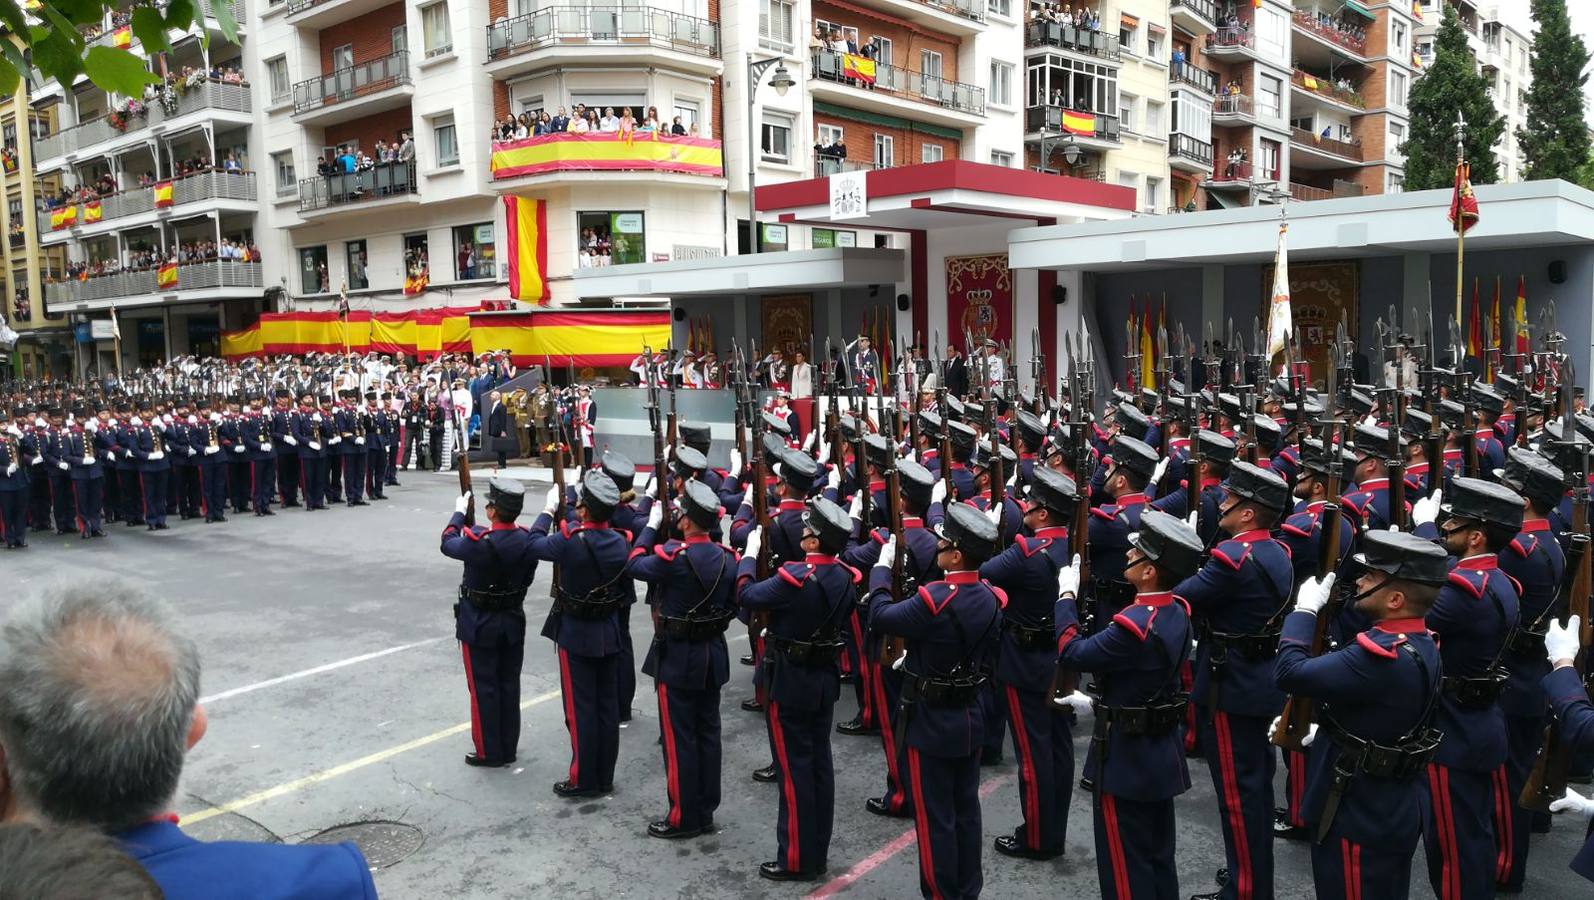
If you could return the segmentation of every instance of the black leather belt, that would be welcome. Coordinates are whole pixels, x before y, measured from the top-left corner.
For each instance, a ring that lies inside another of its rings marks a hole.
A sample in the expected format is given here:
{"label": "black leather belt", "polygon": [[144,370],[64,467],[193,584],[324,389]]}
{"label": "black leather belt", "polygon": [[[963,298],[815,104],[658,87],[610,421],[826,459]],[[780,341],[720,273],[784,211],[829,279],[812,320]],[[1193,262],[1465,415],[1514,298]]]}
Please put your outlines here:
{"label": "black leather belt", "polygon": [[1020,650],[1055,650],[1056,645],[1054,624],[1048,623],[1033,626],[1020,624],[1011,620],[1004,620],[1003,625],[1013,636],[1015,644]]}
{"label": "black leather belt", "polygon": [[459,598],[469,602],[480,611],[491,612],[521,608],[527,591],[524,587],[516,589],[499,589],[493,588],[477,589],[461,586],[459,590]]}
{"label": "black leather belt", "polygon": [[1542,658],[1545,653],[1545,637],[1546,631],[1534,631],[1524,626],[1513,632],[1506,646],[1512,655],[1536,660]]}
{"label": "black leather belt", "polygon": [[693,618],[661,616],[658,621],[659,631],[671,639],[693,642],[701,642],[711,640],[721,635],[726,631],[733,615],[711,618]]}
{"label": "black leather belt", "polygon": [[954,707],[968,707],[976,702],[981,690],[988,680],[984,674],[957,676],[923,676],[905,671],[901,697],[904,703],[923,702],[931,706]]}
{"label": "black leather belt", "polygon": [[1507,678],[1505,670],[1496,668],[1482,676],[1472,677],[1456,677],[1446,676],[1441,679],[1442,689],[1445,695],[1464,708],[1471,709],[1483,709],[1492,706],[1500,695]]}
{"label": "black leather belt", "polygon": [[559,600],[559,606],[562,611],[580,619],[596,620],[605,618],[615,613],[621,607],[621,599],[617,596],[603,595],[598,599],[592,599],[591,594],[584,598],[563,593]]}
{"label": "black leather belt", "polygon": [[799,665],[818,666],[834,662],[842,650],[844,645],[833,636],[812,641],[800,641],[782,638],[771,635],[765,638],[766,644],[770,649],[783,655],[788,661]]}
{"label": "black leather belt", "polygon": [[1398,746],[1385,745],[1351,734],[1332,722],[1320,726],[1341,750],[1341,758],[1336,764],[1336,769],[1345,776],[1368,775],[1375,777],[1398,779],[1409,779],[1421,773],[1432,759],[1440,743],[1441,735],[1436,729],[1427,728]]}
{"label": "black leather belt", "polygon": [[1188,694],[1181,693],[1164,702],[1133,707],[1104,705],[1098,702],[1094,712],[1097,719],[1111,724],[1127,735],[1138,736],[1160,737],[1170,733],[1185,721],[1188,704]]}
{"label": "black leather belt", "polygon": [[1273,660],[1276,655],[1280,634],[1276,632],[1256,634],[1232,634],[1207,631],[1202,635],[1202,640],[1211,644],[1212,650],[1210,658],[1213,667],[1219,667],[1227,662],[1227,655],[1231,650],[1249,662],[1267,662]]}

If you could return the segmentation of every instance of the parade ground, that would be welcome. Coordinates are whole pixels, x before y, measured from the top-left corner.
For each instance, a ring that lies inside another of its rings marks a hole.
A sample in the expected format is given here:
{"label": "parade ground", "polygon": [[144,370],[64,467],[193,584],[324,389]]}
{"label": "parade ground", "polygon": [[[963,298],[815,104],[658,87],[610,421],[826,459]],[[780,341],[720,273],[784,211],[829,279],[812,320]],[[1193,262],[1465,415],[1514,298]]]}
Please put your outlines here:
{"label": "parade ground", "polygon": [[[833,736],[837,790],[835,831],[826,878],[812,884],[773,884],[758,878],[758,864],[775,856],[776,785],[755,783],[748,775],[771,760],[763,719],[737,707],[751,692],[750,669],[733,663],[723,702],[725,773],[717,833],[684,842],[651,839],[644,829],[668,809],[652,681],[641,677],[632,720],[622,730],[615,794],[602,799],[563,800],[550,789],[567,774],[569,754],[554,646],[537,635],[548,607],[549,569],[544,563],[528,596],[523,728],[517,765],[500,770],[470,768],[469,700],[451,612],[461,568],[437,549],[458,488],[454,475],[405,472],[387,500],[362,509],[280,510],[273,519],[239,515],[221,527],[173,520],[167,533],[110,524],[104,541],[34,534],[29,549],[0,554],[0,616],[25,592],[58,577],[133,583],[167,599],[202,653],[209,732],[190,754],[176,809],[185,831],[203,840],[356,840],[372,864],[379,893],[388,898],[785,897],[907,898],[919,893],[912,821],[869,815],[863,800],[883,792],[884,762],[878,737]],[[1011,740],[1002,765],[982,769],[985,896],[1005,898],[1086,898],[1099,896],[1088,793],[1074,791],[1065,856],[1053,862],[1018,861],[996,855],[989,842],[1021,821]],[[1211,891],[1223,854],[1216,808],[1204,762],[1191,759],[1193,788],[1177,800],[1180,893]],[[1566,897],[1577,890],[1567,864],[1582,844],[1582,823],[1562,819],[1549,835],[1535,835],[1525,897]],[[1275,843],[1277,897],[1311,896],[1307,844]],[[648,616],[639,612],[631,621],[639,663],[650,641]],[[1413,897],[1431,897],[1420,848],[1414,860]],[[845,684],[834,718],[843,722],[855,713],[853,690]],[[528,488],[526,526],[542,504],[543,488]],[[732,627],[731,657],[747,652],[746,629]],[[1076,759],[1084,760],[1089,719],[1076,734]]]}

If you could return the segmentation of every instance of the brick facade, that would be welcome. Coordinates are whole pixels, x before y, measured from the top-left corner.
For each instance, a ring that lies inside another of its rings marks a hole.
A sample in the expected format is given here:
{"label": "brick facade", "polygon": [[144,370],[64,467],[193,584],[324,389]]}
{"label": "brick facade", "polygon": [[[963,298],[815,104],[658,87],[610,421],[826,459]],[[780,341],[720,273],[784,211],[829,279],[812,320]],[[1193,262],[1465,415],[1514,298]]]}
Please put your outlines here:
{"label": "brick facade", "polygon": [[404,3],[395,3],[362,15],[352,20],[326,28],[319,33],[319,40],[322,75],[333,72],[332,53],[335,48],[344,45],[352,45],[354,64],[358,65],[389,56],[393,53],[393,29],[406,24],[406,12]]}
{"label": "brick facade", "polygon": [[364,117],[327,126],[323,138],[326,146],[335,147],[344,142],[357,141],[360,149],[370,152],[378,139],[390,142],[398,139],[401,131],[407,130],[414,134],[412,107],[405,106],[397,109],[377,113]]}
{"label": "brick facade", "polygon": [[875,135],[886,135],[892,138],[894,155],[890,165],[899,166],[917,164],[923,161],[923,146],[930,144],[939,145],[942,149],[942,160],[960,159],[961,140],[926,134],[907,128],[886,126],[817,113],[814,114],[815,128],[813,142],[817,143],[820,126],[841,127],[843,136],[843,143],[847,150],[847,159],[854,162],[869,163],[874,161]]}
{"label": "brick facade", "polygon": [[814,19],[841,26],[857,28],[859,45],[870,43],[876,37],[891,41],[892,66],[917,72],[921,70],[920,54],[924,49],[941,54],[942,68],[941,77],[949,81],[958,81],[958,63],[959,42],[957,38],[930,31],[912,23],[883,13],[873,13],[866,17],[822,0],[814,0],[812,7]]}

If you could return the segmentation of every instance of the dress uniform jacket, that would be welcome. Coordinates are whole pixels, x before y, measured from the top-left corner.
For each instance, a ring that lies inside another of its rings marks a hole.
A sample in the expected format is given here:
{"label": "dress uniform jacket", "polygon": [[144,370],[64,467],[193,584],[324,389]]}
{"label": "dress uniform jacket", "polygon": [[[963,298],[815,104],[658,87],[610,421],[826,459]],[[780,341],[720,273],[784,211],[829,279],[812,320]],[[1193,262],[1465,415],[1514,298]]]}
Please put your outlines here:
{"label": "dress uniform jacket", "polygon": [[[1368,480],[1357,485],[1356,489],[1346,494],[1341,501],[1341,507],[1357,516],[1362,531],[1379,530],[1387,529],[1391,525],[1390,510],[1391,496],[1387,477]],[[1406,510],[1409,514],[1411,504],[1409,497],[1406,501]]]}
{"label": "dress uniform jacket", "polygon": [[[1528,519],[1523,522],[1522,530],[1498,556],[1498,567],[1520,587],[1519,606],[1519,624],[1521,628],[1542,631],[1550,616],[1559,614],[1559,609],[1552,609],[1559,597],[1566,566],[1565,556],[1550,530],[1550,523],[1544,519]],[[1550,663],[1544,656],[1541,639],[1537,644],[1522,651],[1508,650],[1505,657],[1508,679],[1499,703],[1507,716],[1543,717],[1547,710],[1547,699],[1542,686],[1543,678],[1550,672]]]}
{"label": "dress uniform jacket", "polygon": [[1475,437],[1478,461],[1480,469],[1486,472],[1492,472],[1498,468],[1503,468],[1505,461],[1505,446],[1493,429],[1485,427],[1477,430]]}
{"label": "dress uniform jacket", "polygon": [[[1201,526],[1198,536],[1204,544],[1210,544],[1218,531],[1219,509],[1224,493],[1220,480],[1215,478],[1204,478],[1202,482],[1200,493],[1200,516],[1198,521]],[[1150,503],[1152,508],[1169,513],[1183,519],[1193,511],[1189,501],[1188,480],[1178,482],[1178,487],[1168,494],[1160,497]]]}
{"label": "dress uniform jacket", "polygon": [[[1425,621],[1438,637],[1446,679],[1482,677],[1503,651],[1505,637],[1518,618],[1519,592],[1509,575],[1500,569],[1494,553],[1458,560]],[[1491,772],[1503,762],[1506,755],[1505,721],[1498,702],[1479,708],[1464,707],[1447,691],[1440,698],[1435,724],[1445,735],[1435,760],[1443,765],[1474,772]]]}
{"label": "dress uniform jacket", "polygon": [[[605,585],[618,594],[621,606],[634,602],[634,585],[623,573],[630,554],[630,536],[603,523],[588,523],[573,528],[565,524],[551,534],[552,517],[545,513],[538,516],[531,528],[531,552],[537,558],[561,565],[562,591],[580,598]],[[598,619],[581,618],[551,610],[542,630],[542,636],[554,640],[563,652],[585,657],[606,657],[620,653],[621,638],[617,606],[615,612]]]}
{"label": "dress uniform jacket", "polygon": [[121,833],[118,838],[124,850],[146,870],[160,886],[167,900],[213,900],[219,896],[247,900],[373,900],[377,895],[367,861],[352,843],[316,846],[234,842],[201,842],[185,835],[172,820],[158,819]]}
{"label": "dress uniform jacket", "polygon": [[[1044,528],[1033,537],[1018,535],[1004,551],[980,566],[980,576],[1005,594],[1007,602],[1003,612],[1003,627],[995,660],[994,675],[999,682],[1032,692],[1050,691],[1055,673],[1057,644],[1071,639],[1079,629],[1073,603],[1059,603],[1055,594],[1058,572],[1072,560],[1066,527]],[[1047,646],[1031,649],[1020,648],[1015,626],[1023,628],[1050,628],[1053,632],[1053,641]]]}
{"label": "dress uniform jacket", "polygon": [[[1298,586],[1308,578],[1317,576],[1324,533],[1322,525],[1323,509],[1327,501],[1315,501],[1308,503],[1303,501],[1281,524],[1276,538],[1287,547],[1294,570],[1294,585]],[[1354,548],[1355,529],[1350,516],[1342,512],[1338,520],[1340,534],[1339,559],[1335,561],[1335,571],[1339,571]]]}
{"label": "dress uniform jacket", "polygon": [[[1272,682],[1272,653],[1251,660],[1236,648],[1220,649],[1221,635],[1261,635],[1276,628],[1292,595],[1294,573],[1288,548],[1263,530],[1242,533],[1219,544],[1201,570],[1175,588],[1175,593],[1187,601],[1204,635],[1197,652],[1193,698],[1198,705],[1245,716],[1270,717],[1277,714],[1284,699]],[[1214,674],[1215,664],[1222,674]]]}
{"label": "dress uniform jacket", "polygon": [[[802,560],[781,564],[775,575],[762,581],[742,585],[738,602],[747,611],[770,610],[768,636],[771,640],[809,642],[839,636],[856,601],[856,587],[862,575],[833,556],[807,553]],[[828,665],[799,665],[788,660],[782,652],[768,651],[761,667],[763,683],[772,700],[793,709],[810,710],[830,707],[839,695],[839,667],[833,662]],[[757,560],[744,556],[737,571],[738,582],[752,581]]]}
{"label": "dress uniform jacket", "polygon": [[[645,527],[637,541],[629,571],[637,579],[660,586],[655,595],[655,608],[659,616],[674,619],[731,618],[735,612],[735,587],[738,558],[734,551],[711,541],[706,534],[658,543],[655,530]],[[729,656],[724,636],[692,641],[661,629],[656,632],[643,664],[642,672],[671,687],[694,690],[723,686],[729,679]]]}
{"label": "dress uniform jacket", "polygon": [[[1023,508],[1011,494],[1003,493],[1003,512],[1001,518],[1000,532],[1008,541],[1029,531],[1023,523]],[[989,511],[992,501],[991,492],[987,490],[967,500],[983,513]]]}
{"label": "dress uniform jacket", "polygon": [[[1588,694],[1575,668],[1562,667],[1553,670],[1543,681],[1543,686],[1549,697],[1559,726],[1560,738],[1577,753],[1587,754],[1594,751],[1594,706],[1590,702]],[[1583,846],[1571,863],[1572,870],[1590,881],[1594,881],[1594,830],[1590,830]]]}
{"label": "dress uniform jacket", "polygon": [[[1115,585],[1121,597],[1105,603],[1098,597],[1097,617],[1103,624],[1131,600],[1132,591],[1123,579],[1126,555],[1129,548],[1128,536],[1139,529],[1140,515],[1149,501],[1145,494],[1137,492],[1120,496],[1116,501],[1091,508],[1090,513],[1087,544],[1090,560],[1090,576],[1095,587],[1109,582]],[[1093,589],[1082,585],[1085,590]]]}

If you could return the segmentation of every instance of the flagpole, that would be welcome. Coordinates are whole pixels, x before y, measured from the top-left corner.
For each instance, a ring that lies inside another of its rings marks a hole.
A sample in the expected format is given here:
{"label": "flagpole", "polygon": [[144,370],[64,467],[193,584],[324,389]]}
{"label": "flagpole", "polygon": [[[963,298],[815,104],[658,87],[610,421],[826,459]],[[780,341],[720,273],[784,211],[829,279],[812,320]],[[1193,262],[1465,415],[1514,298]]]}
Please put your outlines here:
{"label": "flagpole", "polygon": [[[1467,229],[1464,223],[1464,212],[1458,208],[1454,225],[1457,233],[1456,296],[1456,319],[1458,323],[1464,321],[1462,317],[1463,291],[1464,240]],[[1459,109],[1455,126],[1458,172],[1464,163],[1464,146],[1465,120]]]}

